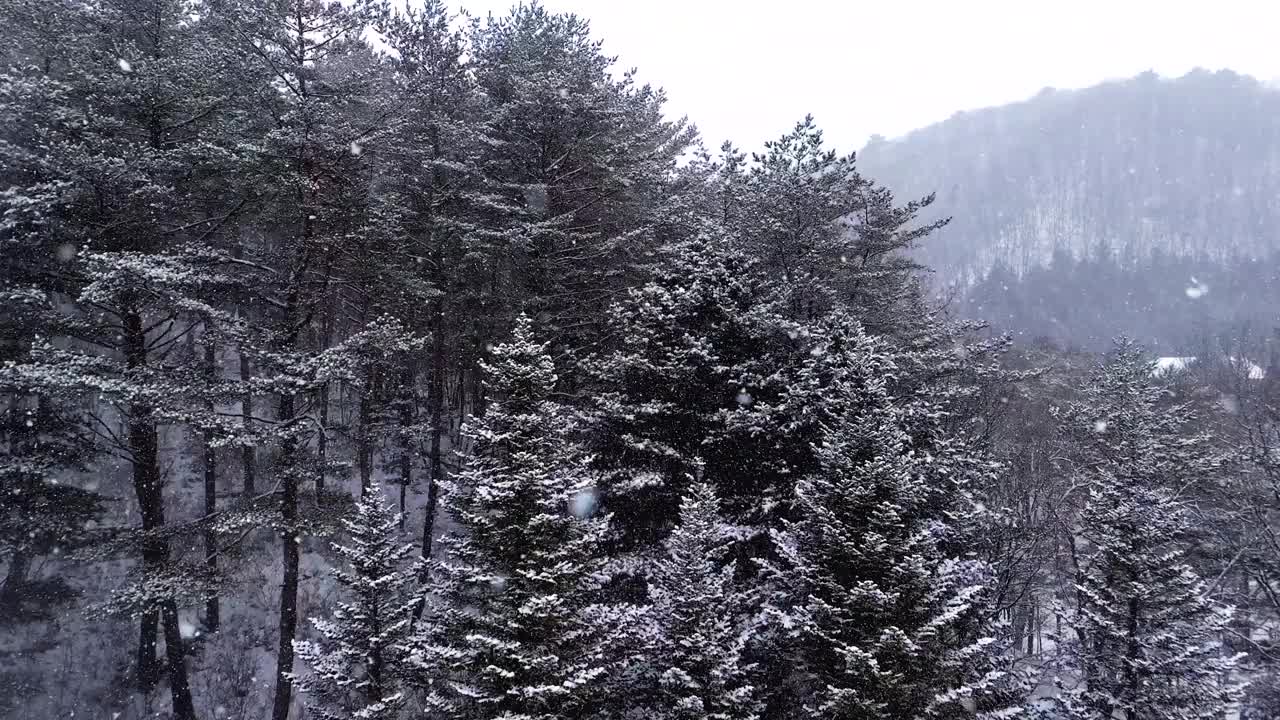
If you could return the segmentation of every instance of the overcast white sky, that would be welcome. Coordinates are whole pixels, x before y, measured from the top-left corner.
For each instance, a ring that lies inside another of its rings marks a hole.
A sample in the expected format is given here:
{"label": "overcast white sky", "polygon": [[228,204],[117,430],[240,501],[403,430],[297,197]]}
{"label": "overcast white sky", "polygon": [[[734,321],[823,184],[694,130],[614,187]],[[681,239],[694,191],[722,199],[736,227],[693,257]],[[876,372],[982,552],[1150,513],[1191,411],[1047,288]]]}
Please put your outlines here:
{"label": "overcast white sky", "polygon": [[[815,115],[830,142],[845,151],[859,148],[873,132],[892,137],[970,109],[1024,99],[1044,87],[1073,88],[1153,70],[1163,75],[1180,75],[1197,66],[1213,69],[1228,68],[1266,80],[1280,77],[1280,49],[1277,45],[1280,0],[642,0],[543,0],[548,8],[584,15],[622,67],[638,67],[641,79],[667,88],[672,115],[688,114],[700,127],[710,148],[728,137],[747,150],[783,132],[808,111]],[[462,0],[461,6],[480,16],[509,9],[515,0]]]}

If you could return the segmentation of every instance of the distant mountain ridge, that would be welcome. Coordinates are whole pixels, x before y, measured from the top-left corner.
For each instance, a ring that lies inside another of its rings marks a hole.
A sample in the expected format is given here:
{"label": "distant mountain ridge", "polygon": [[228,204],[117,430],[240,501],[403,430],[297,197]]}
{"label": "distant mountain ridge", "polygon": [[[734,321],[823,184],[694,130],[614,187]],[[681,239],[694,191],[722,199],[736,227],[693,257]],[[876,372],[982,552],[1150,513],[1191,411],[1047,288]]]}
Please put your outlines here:
{"label": "distant mountain ridge", "polygon": [[1057,252],[1077,257],[1113,255],[1121,267],[1135,267],[1156,254],[1224,262],[1266,257],[1280,248],[1280,90],[1231,71],[1195,70],[1177,79],[1165,79],[1149,73],[1080,90],[1045,90],[1023,102],[953,115],[949,119],[894,140],[874,139],[859,155],[859,169],[904,197],[938,193],[930,216],[953,216],[953,221],[919,251],[942,283],[971,286],[999,265],[1016,277],[1049,263]]}

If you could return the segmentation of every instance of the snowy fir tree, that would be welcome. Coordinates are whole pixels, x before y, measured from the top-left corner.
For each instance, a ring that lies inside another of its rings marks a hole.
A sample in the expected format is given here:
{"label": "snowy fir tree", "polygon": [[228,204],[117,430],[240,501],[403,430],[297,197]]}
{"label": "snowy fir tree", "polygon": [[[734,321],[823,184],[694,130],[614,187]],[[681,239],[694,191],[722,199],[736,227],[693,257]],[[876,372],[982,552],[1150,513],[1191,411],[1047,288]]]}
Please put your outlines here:
{"label": "snowy fir tree", "polygon": [[320,636],[318,641],[295,641],[296,654],[307,669],[294,680],[310,713],[322,719],[376,720],[400,717],[406,698],[400,687],[404,674],[404,642],[409,630],[412,599],[409,591],[415,576],[407,561],[413,547],[400,542],[397,517],[383,497],[380,486],[375,485],[356,505],[354,515],[342,522],[348,537],[347,544],[334,543],[333,548],[347,568],[334,568],[332,575],[344,599],[339,602],[330,619],[313,618],[311,622]]}
{"label": "snowy fir tree", "polygon": [[415,681],[423,690],[427,711],[444,718],[591,718],[608,700],[603,686],[616,656],[617,635],[609,620],[613,613],[594,605],[598,580],[598,548],[604,521],[581,517],[582,494],[592,490],[584,459],[570,445],[568,413],[549,398],[557,378],[545,347],[534,341],[531,319],[521,315],[510,341],[495,348],[486,363],[486,386],[493,398],[484,415],[471,421],[467,432],[472,444],[463,456],[463,467],[451,483],[444,504],[459,529],[443,539],[444,558],[432,564],[427,608],[410,644],[409,662],[416,668]]}
{"label": "snowy fir tree", "polygon": [[[600,323],[613,299],[636,277],[634,271],[658,246],[651,228],[662,220],[670,203],[668,190],[679,158],[694,142],[695,132],[686,119],[667,120],[661,111],[666,97],[660,89],[638,83],[632,71],[611,69],[613,60],[593,37],[586,17],[553,12],[538,2],[518,4],[507,16],[492,16],[475,26],[470,39],[474,77],[487,103],[490,133],[485,169],[512,204],[521,209],[508,253],[509,281],[528,297],[522,308],[539,316],[549,341],[572,352],[598,338]],[[575,383],[576,367],[570,362],[559,363],[563,383]]]}
{"label": "snowy fir tree", "polygon": [[795,388],[799,395],[821,394],[831,400],[815,409],[823,437],[817,450],[819,469],[801,479],[796,489],[794,518],[776,538],[782,559],[767,568],[773,583],[767,612],[797,662],[784,681],[807,716],[834,718],[949,717],[973,713],[993,717],[1010,712],[1006,671],[999,665],[983,599],[988,573],[984,565],[963,552],[967,517],[977,511],[970,490],[992,469],[989,462],[938,430],[939,409],[923,401],[900,402],[889,393],[887,386],[898,370],[880,343],[864,334],[856,322],[832,327],[823,352],[812,357]]}
{"label": "snowy fir tree", "polygon": [[787,472],[788,455],[777,447],[788,439],[762,431],[770,400],[781,395],[786,378],[777,374],[778,339],[786,340],[785,328],[771,311],[769,289],[756,276],[753,262],[723,238],[702,237],[664,248],[664,262],[655,279],[618,304],[612,325],[618,345],[592,362],[593,380],[601,389],[588,427],[597,466],[602,472],[602,504],[614,519],[610,542],[617,552],[655,550],[675,522],[684,489],[702,457],[706,464],[705,480],[716,489],[734,520],[750,517],[773,496],[772,482]]}
{"label": "snowy fir tree", "polygon": [[711,487],[704,482],[691,483],[680,506],[680,521],[665,542],[666,555],[655,561],[649,576],[651,604],[651,640],[646,652],[658,687],[649,717],[677,720],[753,720],[761,711],[760,690],[753,686],[755,673],[744,652],[752,636],[749,599],[734,581],[735,564],[729,560],[728,542],[729,532],[718,511],[718,501]]}
{"label": "snowy fir tree", "polygon": [[1213,589],[1189,563],[1196,537],[1191,503],[1195,488],[1215,481],[1227,468],[1228,457],[1195,425],[1195,412],[1189,404],[1170,402],[1167,388],[1152,374],[1155,366],[1131,341],[1121,340],[1085,387],[1082,400],[1071,404],[1061,415],[1063,429],[1080,447],[1075,479],[1089,494],[1075,534],[1076,573],[1073,601],[1061,641],[1067,644],[1062,692],[1057,701],[1066,717],[1094,720],[1110,718],[1221,718],[1240,700],[1243,686],[1235,671],[1236,661],[1221,643],[1230,626],[1231,609],[1214,600]]}

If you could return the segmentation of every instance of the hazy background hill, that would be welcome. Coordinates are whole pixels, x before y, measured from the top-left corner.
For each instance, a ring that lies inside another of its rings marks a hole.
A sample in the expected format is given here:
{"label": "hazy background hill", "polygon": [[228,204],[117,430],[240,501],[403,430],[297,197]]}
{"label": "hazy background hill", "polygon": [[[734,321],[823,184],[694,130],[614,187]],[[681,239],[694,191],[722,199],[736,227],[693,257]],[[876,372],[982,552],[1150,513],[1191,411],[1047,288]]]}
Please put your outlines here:
{"label": "hazy background hill", "polygon": [[1047,89],[1027,101],[958,115],[895,140],[873,139],[859,156],[861,169],[903,195],[938,194],[932,213],[955,218],[920,254],[937,273],[938,286],[960,288],[959,308],[1021,335],[1044,335],[1093,347],[1122,332],[1163,350],[1184,351],[1208,333],[1270,332],[1280,307],[1275,256],[1280,244],[1280,92],[1252,78],[1225,71],[1196,71],[1172,80],[1150,73],[1073,92]]}

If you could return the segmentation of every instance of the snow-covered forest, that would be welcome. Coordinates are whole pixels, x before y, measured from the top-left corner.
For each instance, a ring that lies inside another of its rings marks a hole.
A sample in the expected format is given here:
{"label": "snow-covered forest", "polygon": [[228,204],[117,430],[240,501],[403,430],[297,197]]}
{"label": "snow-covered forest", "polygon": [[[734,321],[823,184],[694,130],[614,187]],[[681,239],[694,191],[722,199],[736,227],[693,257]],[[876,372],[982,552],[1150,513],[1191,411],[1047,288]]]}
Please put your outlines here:
{"label": "snow-covered forest", "polygon": [[1280,718],[1280,368],[1255,330],[1166,363],[1123,338],[1103,355],[1012,341],[935,297],[920,257],[946,219],[932,213],[933,196],[898,197],[831,148],[809,116],[761,148],[705,148],[692,119],[672,119],[663,92],[619,68],[585,19],[531,4],[475,20],[436,0],[404,7],[376,0],[0,0],[0,715],[6,718],[466,720],[752,720],[912,718]]}

